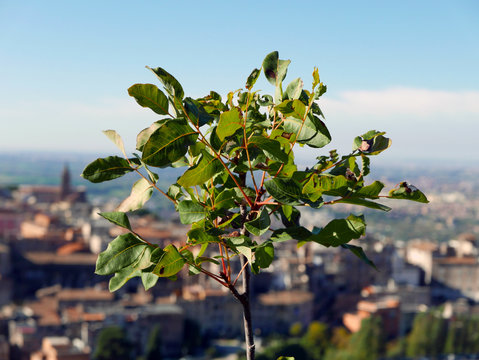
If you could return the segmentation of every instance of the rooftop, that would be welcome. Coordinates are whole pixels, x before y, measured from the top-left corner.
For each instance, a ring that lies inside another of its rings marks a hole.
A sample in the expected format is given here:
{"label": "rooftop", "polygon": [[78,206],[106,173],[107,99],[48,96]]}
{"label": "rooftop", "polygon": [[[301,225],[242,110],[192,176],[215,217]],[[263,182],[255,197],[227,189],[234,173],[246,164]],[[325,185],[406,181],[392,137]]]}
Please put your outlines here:
{"label": "rooftop", "polygon": [[58,254],[50,252],[27,252],[24,256],[27,260],[37,265],[49,265],[47,264],[56,265],[89,265],[94,266],[96,263],[97,255],[88,253],[75,253],[63,255]]}
{"label": "rooftop", "polygon": [[303,291],[281,291],[277,292],[272,292],[260,295],[259,300],[262,305],[290,305],[303,304],[309,302],[313,300],[313,294],[309,292]]}

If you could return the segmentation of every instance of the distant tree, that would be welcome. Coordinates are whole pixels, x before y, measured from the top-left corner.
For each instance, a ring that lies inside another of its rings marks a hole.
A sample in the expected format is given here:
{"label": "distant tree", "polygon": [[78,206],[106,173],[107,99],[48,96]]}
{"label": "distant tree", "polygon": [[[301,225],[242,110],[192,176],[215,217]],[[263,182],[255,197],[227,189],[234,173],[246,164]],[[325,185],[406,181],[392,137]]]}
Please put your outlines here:
{"label": "distant tree", "polygon": [[[407,338],[407,344],[406,355],[411,357],[424,356],[435,356],[443,353],[445,344],[447,345],[446,335],[448,332],[447,321],[441,317],[440,313],[435,310],[417,314],[414,319],[412,329]],[[447,336],[455,336],[451,334]]]}
{"label": "distant tree", "polygon": [[400,338],[387,344],[386,355],[387,358],[396,359],[402,359],[406,356],[407,342],[406,337],[402,337]]}
{"label": "distant tree", "polygon": [[98,336],[96,347],[93,357],[94,360],[132,360],[133,347],[126,334],[120,327],[107,327],[100,332]]}
{"label": "distant tree", "polygon": [[145,360],[162,360],[162,341],[161,328],[159,325],[155,325],[150,332],[148,340],[145,351]]}
{"label": "distant tree", "polygon": [[303,332],[303,326],[301,322],[295,322],[290,326],[289,333],[290,336],[296,338],[301,336]]}
{"label": "distant tree", "polygon": [[337,349],[346,349],[348,345],[351,335],[346,328],[345,328],[341,326],[340,327],[336,327],[333,329],[330,341],[330,345]]}
{"label": "distant tree", "polygon": [[289,357],[294,357],[295,360],[310,360],[307,350],[296,340],[284,340],[284,341],[271,346],[264,349],[261,353],[257,355],[256,360],[275,360],[282,356]]}
{"label": "distant tree", "polygon": [[412,328],[407,338],[407,348],[406,352],[407,356],[412,357],[426,355],[429,347],[430,315],[424,312],[416,315],[414,319]]}
{"label": "distant tree", "polygon": [[385,341],[381,318],[377,316],[373,316],[362,320],[361,329],[352,335],[348,345],[349,359],[353,360],[371,360],[376,359],[384,353],[385,347]]}
{"label": "distant tree", "polygon": [[309,324],[307,331],[301,340],[302,346],[306,349],[310,358],[314,360],[320,360],[324,354],[329,344],[329,333],[327,325],[318,321],[314,321]]}

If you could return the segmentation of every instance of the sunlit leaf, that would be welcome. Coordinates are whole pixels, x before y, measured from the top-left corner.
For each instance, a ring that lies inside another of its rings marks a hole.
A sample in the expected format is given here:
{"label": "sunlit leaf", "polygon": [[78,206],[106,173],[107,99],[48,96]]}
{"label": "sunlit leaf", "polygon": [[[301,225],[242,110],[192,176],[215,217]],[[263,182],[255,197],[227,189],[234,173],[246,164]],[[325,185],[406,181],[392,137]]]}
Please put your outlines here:
{"label": "sunlit leaf", "polygon": [[300,78],[296,78],[288,85],[285,91],[285,93],[288,99],[294,100],[295,99],[299,99],[301,92],[303,88],[303,82]]}
{"label": "sunlit leaf", "polygon": [[164,248],[164,253],[160,260],[153,270],[152,272],[160,277],[169,277],[174,275],[178,273],[182,268],[186,262],[183,256],[180,254],[175,246],[171,244]]}
{"label": "sunlit leaf", "polygon": [[288,160],[288,156],[281,147],[281,144],[277,141],[261,136],[252,136],[249,141],[249,146],[255,146],[263,150],[267,157],[273,160],[282,162],[286,163]]}
{"label": "sunlit leaf", "polygon": [[292,205],[298,205],[301,203],[299,200],[302,194],[301,189],[295,181],[291,179],[274,178],[265,182],[264,185],[266,189],[273,198],[283,204]]}
{"label": "sunlit leaf", "polygon": [[190,200],[184,200],[178,203],[177,208],[180,217],[180,221],[184,224],[191,224],[200,220],[206,217],[206,211],[203,206],[198,203],[194,202]]}
{"label": "sunlit leaf", "polygon": [[148,165],[159,167],[167,166],[180,159],[185,155],[188,149],[188,146],[194,144],[198,136],[197,132],[192,129],[186,122],[185,120],[177,119],[174,121],[169,121],[165,123],[159,128],[154,131],[144,145],[143,149],[142,160]]}
{"label": "sunlit leaf", "polygon": [[255,68],[248,77],[247,81],[246,82],[246,86],[244,86],[248,89],[250,89],[253,87],[257,80],[261,72],[260,70]]}
{"label": "sunlit leaf", "polygon": [[117,211],[124,212],[133,211],[142,208],[145,203],[150,199],[153,193],[153,187],[150,182],[143,178],[141,178],[135,182],[132,188],[130,195],[125,199],[122,202],[117,209]]}
{"label": "sunlit leaf", "polygon": [[114,130],[104,130],[103,133],[119,148],[122,153],[125,153],[124,144],[122,139],[118,133]]}
{"label": "sunlit leaf", "polygon": [[127,216],[124,212],[117,211],[115,212],[103,212],[98,214],[101,216],[112,223],[129,230],[131,230],[131,226],[129,220]]}
{"label": "sunlit leaf", "polygon": [[203,184],[209,180],[215,175],[224,169],[221,163],[217,158],[210,155],[207,151],[203,150],[201,158],[197,164],[189,169],[178,179],[177,183],[185,188],[190,187],[196,185]]}
{"label": "sunlit leaf", "polygon": [[182,87],[176,78],[175,78],[165,70],[161,67],[155,68],[151,68],[147,66],[147,68],[153,72],[158,78],[164,86],[166,91],[172,96],[179,99],[183,99],[184,95],[184,92]]}
{"label": "sunlit leaf", "polygon": [[116,156],[111,156],[104,158],[99,158],[94,161],[85,167],[81,175],[85,179],[93,183],[97,183],[111,180],[122,176],[135,170],[131,166],[126,159]]}
{"label": "sunlit leaf", "polygon": [[259,236],[263,235],[268,230],[271,223],[268,211],[265,207],[263,209],[257,217],[257,218],[249,222],[245,223],[245,226],[248,231],[254,235]]}
{"label": "sunlit leaf", "polygon": [[393,199],[403,199],[410,200],[423,203],[427,203],[429,202],[426,196],[419,190],[414,186],[405,182],[401,182],[397,188],[393,189],[389,192],[389,197]]}
{"label": "sunlit leaf", "polygon": [[265,269],[269,267],[274,259],[274,247],[271,242],[267,241],[257,247],[254,252],[254,260],[251,265],[254,273],[259,273],[260,269]]}
{"label": "sunlit leaf", "polygon": [[366,224],[362,216],[349,215],[347,219],[336,219],[327,224],[320,232],[315,235],[310,239],[325,246],[338,246],[347,243],[353,239],[357,239],[365,234]]}
{"label": "sunlit leaf", "polygon": [[263,67],[264,73],[267,79],[272,85],[279,86],[286,76],[288,67],[291,61],[289,60],[280,60],[278,51],[273,51],[265,57],[263,63]]}
{"label": "sunlit leaf", "polygon": [[240,118],[239,112],[237,108],[234,108],[230,110],[222,113],[216,130],[216,134],[222,142],[226,137],[233,135],[236,131],[242,127],[243,122]]}
{"label": "sunlit leaf", "polygon": [[109,285],[109,289],[112,293],[117,290],[123,286],[127,281],[134,277],[141,276],[142,274],[142,270],[148,267],[152,264],[150,260],[151,253],[154,248],[150,246],[146,246],[138,257],[135,262],[115,273],[115,276],[110,279]]}
{"label": "sunlit leaf", "polygon": [[138,259],[139,255],[143,253],[148,244],[138,239],[137,237],[130,233],[126,233],[119,236],[110,242],[106,250],[99,254],[96,265],[95,273],[99,275],[107,275],[112,274],[130,265]]}
{"label": "sunlit leaf", "polygon": [[147,107],[156,113],[162,115],[168,114],[168,100],[164,93],[156,86],[151,84],[136,84],[127,89],[130,96],[134,97],[138,104],[143,107]]}

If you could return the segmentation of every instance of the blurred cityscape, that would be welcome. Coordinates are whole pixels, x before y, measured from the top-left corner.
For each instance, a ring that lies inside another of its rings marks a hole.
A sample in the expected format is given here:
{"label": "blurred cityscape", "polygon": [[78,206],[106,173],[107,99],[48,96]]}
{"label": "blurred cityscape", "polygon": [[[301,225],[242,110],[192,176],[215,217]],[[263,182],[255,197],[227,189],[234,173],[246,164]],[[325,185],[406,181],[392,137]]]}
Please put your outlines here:
{"label": "blurred cityscape", "polygon": [[[101,332],[108,328],[122,328],[131,343],[135,360],[143,356],[155,328],[161,329],[161,351],[163,358],[177,359],[188,356],[203,359],[221,356],[222,343],[241,345],[243,323],[241,307],[228,291],[202,275],[190,276],[187,269],[179,274],[177,281],[160,278],[156,286],[145,293],[140,281],[133,279],[115,293],[108,292],[108,277],[94,275],[96,257],[121,230],[99,216],[97,212],[114,211],[121,197],[129,193],[128,180],[115,187],[92,190],[78,178],[78,164],[51,160],[4,159],[0,163],[5,170],[0,179],[0,359],[41,359],[78,360],[94,358]],[[398,347],[415,329],[417,316],[427,314],[442,320],[445,339],[451,336],[448,332],[457,330],[458,319],[474,319],[479,313],[479,246],[477,236],[479,232],[479,177],[471,169],[415,168],[382,168],[373,175],[391,187],[400,180],[408,180],[425,192],[431,202],[427,205],[398,201],[391,203],[391,213],[378,213],[351,206],[345,206],[302,212],[302,223],[308,227],[324,225],[331,219],[350,213],[365,213],[368,225],[367,236],[358,242],[377,267],[378,272],[344,249],[308,244],[298,248],[295,242],[277,243],[273,265],[252,278],[253,324],[260,352],[282,336],[293,338],[312,332],[311,324],[325,324],[330,334],[342,334],[346,340],[360,331],[365,319],[379,319],[385,344]],[[185,243],[188,228],[180,223],[171,208],[160,202],[153,202],[148,209],[130,215],[130,220],[135,231],[151,242],[163,247],[170,243],[180,246]],[[447,352],[479,352],[474,346],[458,348],[453,343]],[[177,176],[172,172],[159,180],[166,183]],[[406,346],[398,356],[414,355]],[[478,328],[467,336],[478,335]]]}

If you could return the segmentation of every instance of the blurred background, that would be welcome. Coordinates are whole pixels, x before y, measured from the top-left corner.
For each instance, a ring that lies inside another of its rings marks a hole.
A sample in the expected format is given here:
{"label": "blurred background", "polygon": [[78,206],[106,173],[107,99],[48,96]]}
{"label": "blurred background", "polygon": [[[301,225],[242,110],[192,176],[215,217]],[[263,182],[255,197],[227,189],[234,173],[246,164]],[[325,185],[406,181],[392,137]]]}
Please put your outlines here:
{"label": "blurred background", "polygon": [[[353,138],[372,129],[386,131],[393,147],[372,160],[372,178],[381,180],[390,188],[404,179],[422,189],[431,201],[428,205],[398,202],[390,213],[365,212],[369,235],[360,242],[381,271],[377,272],[341,250],[303,247],[299,252],[293,243],[279,248],[271,269],[256,277],[253,284],[258,352],[265,359],[290,354],[298,359],[408,358],[449,354],[457,359],[479,353],[479,242],[479,153],[476,146],[479,129],[479,5],[477,1],[328,2],[307,0],[297,4],[289,1],[157,1],[0,1],[0,360],[13,359],[100,359],[108,359],[104,349],[114,344],[129,359],[172,358],[241,358],[241,310],[233,299],[203,278],[181,275],[176,283],[168,280],[146,293],[140,283],[133,281],[113,295],[107,291],[107,278],[93,275],[96,257],[119,232],[96,214],[101,211],[112,211],[129,192],[134,178],[127,176],[109,184],[89,184],[79,176],[85,166],[95,158],[119,152],[101,131],[114,128],[123,138],[128,152],[133,152],[137,133],[159,118],[155,113],[139,106],[126,90],[135,83],[159,83],[146,66],[165,68],[181,82],[187,96],[201,97],[213,90],[223,95],[243,87],[252,69],[260,67],[266,54],[277,49],[281,58],[292,60],[285,83],[300,76],[308,89],[315,65],[328,90],[319,102],[333,140],[325,149],[299,151],[298,161],[303,165],[335,148],[342,155],[350,152]],[[184,242],[187,228],[180,224],[171,206],[160,199],[152,199],[143,212],[132,214],[132,224],[150,240],[160,245]],[[363,210],[345,206],[301,213],[306,226],[316,225]],[[164,188],[178,177],[177,171],[160,172],[160,185]],[[261,78],[254,88],[272,94],[272,85]]]}

